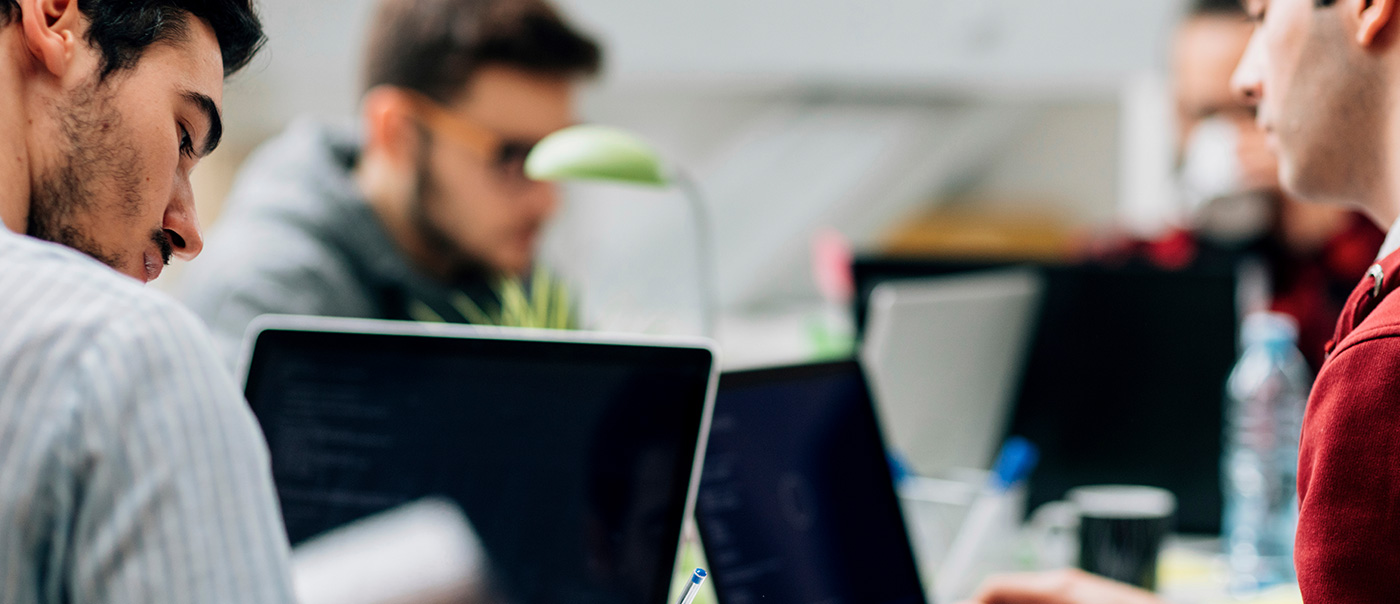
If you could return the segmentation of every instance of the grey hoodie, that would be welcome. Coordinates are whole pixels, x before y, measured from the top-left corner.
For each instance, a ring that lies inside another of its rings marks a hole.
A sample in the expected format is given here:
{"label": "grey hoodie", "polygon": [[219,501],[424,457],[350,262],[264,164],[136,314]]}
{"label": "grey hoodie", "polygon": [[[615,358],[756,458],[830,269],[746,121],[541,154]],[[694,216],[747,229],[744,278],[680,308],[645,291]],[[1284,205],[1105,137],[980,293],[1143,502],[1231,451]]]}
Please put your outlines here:
{"label": "grey hoodie", "polygon": [[226,204],[224,214],[209,236],[205,252],[191,265],[182,288],[183,301],[210,326],[221,354],[232,369],[239,364],[245,330],[253,319],[266,313],[389,319],[433,318],[454,322],[468,322],[451,302],[465,293],[478,304],[496,305],[487,282],[446,285],[416,269],[393,242],[355,184],[351,173],[360,153],[359,137],[350,131],[302,119],[253,154],[242,169]]}

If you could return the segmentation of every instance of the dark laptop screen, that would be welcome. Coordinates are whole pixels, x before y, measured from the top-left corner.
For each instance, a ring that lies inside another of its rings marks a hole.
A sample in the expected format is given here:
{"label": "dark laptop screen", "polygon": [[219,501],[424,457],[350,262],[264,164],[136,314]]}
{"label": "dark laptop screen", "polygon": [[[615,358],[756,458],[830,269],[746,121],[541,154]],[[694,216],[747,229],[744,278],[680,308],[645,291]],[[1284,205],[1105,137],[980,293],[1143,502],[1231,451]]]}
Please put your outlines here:
{"label": "dark laptop screen", "polygon": [[667,598],[710,376],[712,353],[701,348],[265,330],[257,340],[247,383],[247,398],[267,434],[276,484],[289,536],[293,545],[357,519],[428,496],[443,496],[456,502],[470,519],[489,557],[498,586],[512,603],[654,604]]}
{"label": "dark laptop screen", "polygon": [[722,376],[697,507],[697,518],[716,589],[722,604],[757,604],[769,602],[818,602],[836,604],[922,604],[924,598],[866,382],[856,363],[837,363],[729,374]]}
{"label": "dark laptop screen", "polygon": [[[1239,285],[1234,262],[1221,259],[1180,270],[1166,270],[1139,263],[1105,265],[1089,263],[1039,266],[1047,285],[1009,433],[1026,437],[1040,447],[1041,461],[1030,481],[1029,509],[1061,499],[1071,487],[1100,484],[1144,484],[1172,490],[1180,503],[1176,526],[1185,533],[1219,533],[1222,512],[1221,473],[1224,385],[1237,355],[1238,309],[1236,295]],[[856,284],[862,301],[882,282],[1001,268],[1005,263],[899,259],[868,257],[855,263]]]}

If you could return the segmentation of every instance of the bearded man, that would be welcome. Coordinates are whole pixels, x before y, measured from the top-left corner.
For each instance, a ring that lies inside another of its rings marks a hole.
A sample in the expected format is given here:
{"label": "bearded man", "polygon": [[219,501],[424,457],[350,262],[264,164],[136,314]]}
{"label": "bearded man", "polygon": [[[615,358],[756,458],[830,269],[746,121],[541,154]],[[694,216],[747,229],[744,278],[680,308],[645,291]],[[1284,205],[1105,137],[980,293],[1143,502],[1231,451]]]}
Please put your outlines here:
{"label": "bearded man", "polygon": [[156,278],[171,257],[193,258],[202,247],[189,181],[190,170],[220,142],[222,79],[247,64],[264,39],[250,0],[0,0],[0,240],[0,603],[292,603],[287,545],[274,495],[265,443],[236,386],[220,365],[207,332],[191,313],[140,283]]}

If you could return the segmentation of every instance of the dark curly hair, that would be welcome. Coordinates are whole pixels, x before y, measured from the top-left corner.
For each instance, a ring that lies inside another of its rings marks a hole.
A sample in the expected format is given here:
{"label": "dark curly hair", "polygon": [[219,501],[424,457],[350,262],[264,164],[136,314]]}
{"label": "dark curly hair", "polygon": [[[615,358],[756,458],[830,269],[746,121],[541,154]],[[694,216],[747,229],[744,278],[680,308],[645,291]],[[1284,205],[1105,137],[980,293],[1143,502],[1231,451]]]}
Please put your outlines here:
{"label": "dark curly hair", "polygon": [[[86,40],[103,54],[99,77],[104,80],[116,73],[134,66],[147,48],[156,43],[180,40],[188,33],[189,16],[200,19],[213,29],[221,49],[225,76],[231,75],[246,66],[265,41],[262,25],[251,0],[80,0],[79,8],[90,24]],[[0,25],[7,24],[21,13],[18,0],[0,0]]]}

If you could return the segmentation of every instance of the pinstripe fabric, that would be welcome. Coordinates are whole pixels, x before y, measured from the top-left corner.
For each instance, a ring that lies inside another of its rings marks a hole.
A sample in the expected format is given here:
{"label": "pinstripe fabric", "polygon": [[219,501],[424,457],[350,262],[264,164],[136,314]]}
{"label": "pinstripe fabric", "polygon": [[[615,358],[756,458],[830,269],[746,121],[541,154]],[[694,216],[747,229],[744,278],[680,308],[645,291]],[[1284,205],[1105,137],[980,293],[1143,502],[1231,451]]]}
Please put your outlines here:
{"label": "pinstripe fabric", "polygon": [[292,603],[285,536],[274,497],[265,444],[252,417],[213,350],[208,334],[193,316],[172,301],[72,251],[0,230],[0,604],[110,603]]}

